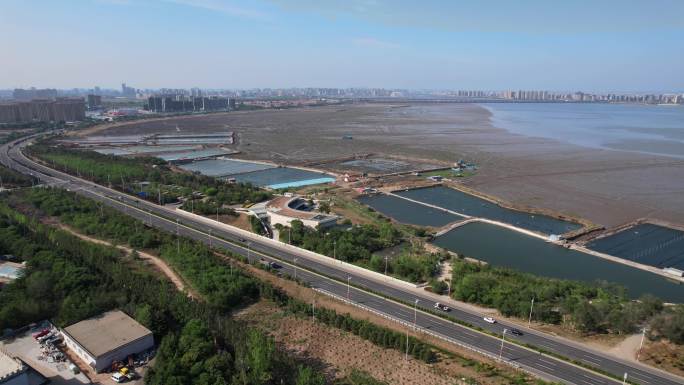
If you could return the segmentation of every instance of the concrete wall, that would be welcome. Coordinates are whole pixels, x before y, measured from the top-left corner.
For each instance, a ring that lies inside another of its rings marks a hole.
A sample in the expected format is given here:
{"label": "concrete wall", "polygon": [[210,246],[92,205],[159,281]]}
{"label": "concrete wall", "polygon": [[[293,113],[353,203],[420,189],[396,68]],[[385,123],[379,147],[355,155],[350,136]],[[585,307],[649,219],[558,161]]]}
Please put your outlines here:
{"label": "concrete wall", "polygon": [[151,348],[154,346],[154,339],[152,333],[144,337],[107,354],[97,358],[95,369],[99,372],[111,366],[112,362],[119,360],[124,361],[128,356],[142,352]]}
{"label": "concrete wall", "polygon": [[90,366],[95,367],[96,362],[95,358],[91,356],[91,355],[66,333],[62,332],[62,335],[66,346],[80,358],[84,362]]}

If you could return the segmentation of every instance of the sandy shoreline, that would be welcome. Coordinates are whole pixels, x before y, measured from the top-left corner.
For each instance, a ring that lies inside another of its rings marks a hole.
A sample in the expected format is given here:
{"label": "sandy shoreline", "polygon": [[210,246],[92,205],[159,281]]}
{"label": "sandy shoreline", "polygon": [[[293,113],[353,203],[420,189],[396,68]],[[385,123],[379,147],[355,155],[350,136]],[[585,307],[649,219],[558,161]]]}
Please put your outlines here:
{"label": "sandy shoreline", "polygon": [[[519,205],[548,209],[610,227],[645,217],[682,224],[684,214],[684,160],[609,150],[590,149],[556,141],[513,134],[492,125],[490,110],[474,104],[407,105],[373,104],[354,104],[337,106],[283,110],[270,110],[176,118],[147,122],[137,122],[104,129],[98,135],[129,135],[143,133],[175,133],[177,123],[183,131],[199,133],[226,130],[236,132],[238,139],[235,149],[240,150],[244,159],[266,160],[280,164],[301,165],[307,162],[371,153],[434,162],[447,165],[459,159],[475,161],[480,168],[476,176],[462,180],[465,186]],[[343,140],[342,136],[352,136],[353,140]]]}

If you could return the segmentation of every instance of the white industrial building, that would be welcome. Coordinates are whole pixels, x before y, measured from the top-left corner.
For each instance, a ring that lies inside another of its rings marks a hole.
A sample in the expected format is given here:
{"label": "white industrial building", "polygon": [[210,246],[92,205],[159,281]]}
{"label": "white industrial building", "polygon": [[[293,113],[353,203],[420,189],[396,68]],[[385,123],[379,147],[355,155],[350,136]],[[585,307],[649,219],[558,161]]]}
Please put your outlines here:
{"label": "white industrial building", "polygon": [[128,356],[142,352],[153,347],[154,343],[152,332],[121,311],[117,310],[105,313],[64,328],[62,332],[66,346],[82,360],[99,372],[109,368],[114,361],[125,361]]}
{"label": "white industrial building", "polygon": [[12,357],[0,349],[0,385],[29,385],[29,379],[28,375],[29,367],[19,360]]}

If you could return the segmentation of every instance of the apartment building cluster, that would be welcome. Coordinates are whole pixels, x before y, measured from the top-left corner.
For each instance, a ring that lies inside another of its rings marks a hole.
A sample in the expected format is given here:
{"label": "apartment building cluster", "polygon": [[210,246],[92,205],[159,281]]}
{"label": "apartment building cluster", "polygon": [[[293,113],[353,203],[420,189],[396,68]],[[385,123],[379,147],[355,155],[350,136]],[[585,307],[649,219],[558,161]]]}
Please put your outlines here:
{"label": "apartment building cluster", "polygon": [[530,101],[560,101],[583,102],[633,103],[656,104],[680,104],[684,103],[684,97],[680,94],[617,94],[611,93],[605,94],[583,93],[585,92],[563,93],[534,90],[526,90],[510,91],[498,92],[497,97],[509,100]]}
{"label": "apartment building cluster", "polygon": [[163,113],[192,112],[215,111],[226,110],[234,106],[234,100],[225,97],[215,96],[188,96],[184,94],[167,94],[165,95],[153,95],[148,98],[147,109],[152,112]]}
{"label": "apartment building cluster", "polygon": [[17,100],[0,103],[0,123],[19,123],[42,122],[70,122],[81,121],[85,119],[85,111],[86,107],[85,100],[80,98],[57,97],[52,99]]}

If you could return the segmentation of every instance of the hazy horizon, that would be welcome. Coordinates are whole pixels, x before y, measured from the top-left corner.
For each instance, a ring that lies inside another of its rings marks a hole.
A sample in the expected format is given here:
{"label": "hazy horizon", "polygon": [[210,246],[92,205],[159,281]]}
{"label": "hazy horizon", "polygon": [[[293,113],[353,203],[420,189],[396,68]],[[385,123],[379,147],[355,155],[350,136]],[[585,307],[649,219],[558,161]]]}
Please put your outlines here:
{"label": "hazy horizon", "polygon": [[0,88],[119,88],[122,81],[136,88],[188,88],[233,89],[311,87],[334,88],[378,88],[424,90],[471,89],[493,90],[520,89],[624,93],[677,92],[684,90],[684,78],[681,71],[684,51],[676,48],[684,41],[684,2],[664,0],[651,2],[621,1],[554,3],[534,0],[518,4],[502,1],[485,3],[427,2],[418,6],[408,1],[355,0],[351,1],[267,0],[244,2],[216,0],[85,0],[42,2],[35,0],[5,0],[0,15],[0,33],[6,36],[5,59],[0,76]]}

